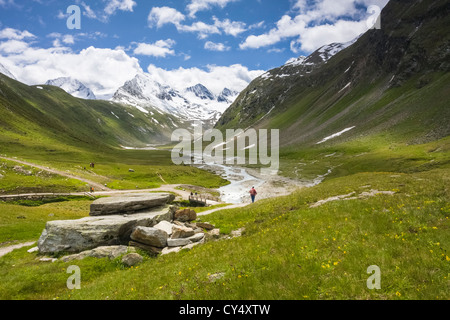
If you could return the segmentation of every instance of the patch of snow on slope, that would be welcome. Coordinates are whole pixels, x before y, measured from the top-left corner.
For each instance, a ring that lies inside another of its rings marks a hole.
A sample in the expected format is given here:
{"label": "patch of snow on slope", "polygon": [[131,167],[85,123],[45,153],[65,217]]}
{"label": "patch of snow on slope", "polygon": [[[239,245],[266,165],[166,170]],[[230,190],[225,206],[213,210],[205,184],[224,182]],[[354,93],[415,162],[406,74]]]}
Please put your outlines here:
{"label": "patch of snow on slope", "polygon": [[335,138],[340,136],[345,133],[355,128],[357,126],[352,126],[354,127],[347,128],[343,130],[340,132],[334,134],[325,138],[321,141],[316,144],[321,144],[327,141]]}

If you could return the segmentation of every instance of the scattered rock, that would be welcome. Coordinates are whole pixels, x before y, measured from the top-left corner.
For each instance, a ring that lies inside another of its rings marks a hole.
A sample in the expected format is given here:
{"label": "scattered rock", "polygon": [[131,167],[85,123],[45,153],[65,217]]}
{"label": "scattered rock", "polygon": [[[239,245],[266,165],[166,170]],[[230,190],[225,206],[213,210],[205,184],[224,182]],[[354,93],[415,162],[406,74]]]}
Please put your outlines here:
{"label": "scattered rock", "polygon": [[169,236],[171,236],[173,232],[173,227],[175,226],[171,223],[167,221],[161,221],[161,222],[154,226],[154,228],[165,231]]}
{"label": "scattered rock", "polygon": [[171,247],[167,247],[163,249],[161,253],[161,256],[166,255],[172,253],[177,253],[181,251],[182,249],[181,247],[177,247],[169,248]]}
{"label": "scattered rock", "polygon": [[136,227],[131,235],[131,239],[137,242],[147,245],[159,248],[165,248],[168,244],[168,234],[164,231],[159,229],[148,227]]}
{"label": "scattered rock", "polygon": [[219,273],[215,273],[215,274],[208,275],[208,279],[210,282],[214,282],[219,280],[223,278],[225,275],[225,273],[223,272]]}
{"label": "scattered rock", "polygon": [[310,204],[310,208],[315,208],[332,201],[351,200],[361,199],[365,199],[379,195],[395,195],[395,192],[389,191],[384,191],[372,190],[369,192],[364,192],[359,195],[360,196],[352,196],[356,194],[356,192],[353,192],[349,194],[336,196],[321,200],[311,205]]}
{"label": "scattered rock", "polygon": [[220,229],[214,229],[210,231],[206,234],[208,235],[214,239],[219,239],[220,237]]}
{"label": "scattered rock", "polygon": [[208,231],[210,231],[216,228],[215,227],[215,226],[209,223],[203,222],[200,222],[196,223],[196,226],[200,228],[204,229]]}
{"label": "scattered rock", "polygon": [[104,247],[99,247],[92,250],[83,251],[81,253],[63,257],[60,259],[64,262],[68,262],[76,260],[81,260],[90,257],[101,259],[104,258],[109,258],[111,261],[119,257],[128,253],[129,249],[127,246],[102,246]]}
{"label": "scattered rock", "polygon": [[4,175],[0,174],[0,179],[3,179],[4,177]]}
{"label": "scattered rock", "polygon": [[176,211],[174,219],[183,222],[188,222],[193,221],[197,219],[197,213],[193,210],[187,209],[183,209],[185,210],[180,210]]}
{"label": "scattered rock", "polygon": [[40,258],[39,261],[42,262],[51,262],[53,263],[57,261],[57,259],[56,258],[42,257],[44,258]]}
{"label": "scattered rock", "polygon": [[194,236],[195,232],[193,229],[183,226],[181,226],[175,225],[177,226],[173,226],[173,232],[171,238],[173,239],[188,238],[192,236]]}
{"label": "scattered rock", "polygon": [[39,250],[39,248],[37,247],[33,247],[35,248],[32,248],[26,251],[29,253],[32,253],[40,251]]}
{"label": "scattered rock", "polygon": [[193,249],[196,246],[202,244],[202,242],[195,242],[197,243],[193,243],[183,247],[182,249],[184,250],[188,250],[188,251]]}
{"label": "scattered rock", "polygon": [[130,214],[166,205],[166,204],[172,202],[175,198],[174,194],[163,193],[159,194],[137,194],[129,196],[121,196],[96,199],[91,205],[90,210],[90,215],[93,216],[116,215]]}
{"label": "scattered rock", "polygon": [[140,255],[136,253],[132,253],[125,255],[122,259],[122,263],[130,267],[139,265],[140,264],[143,262],[143,257]]}
{"label": "scattered rock", "polygon": [[28,170],[27,171],[24,167],[16,165],[17,166],[14,166],[13,170],[17,173],[22,174],[28,176],[32,176],[32,172]]}
{"label": "scattered rock", "polygon": [[196,243],[201,241],[205,238],[205,234],[203,233],[198,233],[193,236],[188,238],[191,242]]}
{"label": "scattered rock", "polygon": [[129,169],[130,174],[131,173],[134,173],[136,171],[133,169]]}
{"label": "scattered rock", "polygon": [[160,248],[155,247],[143,244],[138,242],[132,241],[130,241],[129,244],[130,247],[138,248],[145,251],[151,255],[156,256],[161,253],[162,249]]}
{"label": "scattered rock", "polygon": [[192,244],[192,241],[186,238],[181,238],[179,239],[168,239],[167,242],[168,247],[179,247],[186,246]]}
{"label": "scattered rock", "polygon": [[231,232],[231,236],[234,238],[237,237],[241,237],[243,233],[245,230],[245,228],[242,228]]}

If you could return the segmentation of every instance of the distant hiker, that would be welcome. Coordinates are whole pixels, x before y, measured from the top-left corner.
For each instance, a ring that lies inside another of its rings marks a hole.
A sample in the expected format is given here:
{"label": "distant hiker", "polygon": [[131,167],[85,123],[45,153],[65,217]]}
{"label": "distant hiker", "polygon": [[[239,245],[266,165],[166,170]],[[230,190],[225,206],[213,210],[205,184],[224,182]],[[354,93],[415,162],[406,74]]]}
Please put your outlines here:
{"label": "distant hiker", "polygon": [[95,168],[95,163],[91,162],[93,163],[90,163],[90,167],[93,168]]}
{"label": "distant hiker", "polygon": [[250,193],[252,201],[253,204],[255,201],[255,197],[256,199],[257,192],[253,186],[252,188],[249,193]]}
{"label": "distant hiker", "polygon": [[90,187],[90,192],[93,193],[94,192],[94,188],[92,187]]}

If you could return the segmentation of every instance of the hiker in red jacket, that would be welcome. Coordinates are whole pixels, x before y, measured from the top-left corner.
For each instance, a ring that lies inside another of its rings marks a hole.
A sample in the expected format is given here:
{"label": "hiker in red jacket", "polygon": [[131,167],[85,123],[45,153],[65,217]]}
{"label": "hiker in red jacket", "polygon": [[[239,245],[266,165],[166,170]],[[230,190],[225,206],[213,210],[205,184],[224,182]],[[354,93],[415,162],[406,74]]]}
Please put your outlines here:
{"label": "hiker in red jacket", "polygon": [[253,186],[251,190],[250,189],[251,200],[252,198],[252,203],[256,202],[255,201],[255,198],[257,194],[257,192]]}

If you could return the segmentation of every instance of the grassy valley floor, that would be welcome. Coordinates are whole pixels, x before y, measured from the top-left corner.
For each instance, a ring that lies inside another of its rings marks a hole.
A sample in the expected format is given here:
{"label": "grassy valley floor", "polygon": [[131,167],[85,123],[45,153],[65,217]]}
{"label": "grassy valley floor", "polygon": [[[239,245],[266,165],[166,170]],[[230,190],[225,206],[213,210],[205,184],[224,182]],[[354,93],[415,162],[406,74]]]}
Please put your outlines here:
{"label": "grassy valley floor", "polygon": [[[315,299],[439,299],[448,300],[450,291],[450,195],[449,188],[450,182],[448,138],[434,143],[414,146],[377,147],[372,150],[353,150],[360,157],[354,157],[347,146],[334,147],[339,157],[322,157],[334,153],[327,149],[316,151],[316,162],[311,154],[306,160],[298,155],[283,159],[294,164],[295,158],[311,165],[311,177],[328,167],[339,165],[340,170],[326,177],[324,182],[313,187],[301,189],[288,196],[260,201],[247,207],[220,211],[201,217],[201,221],[213,222],[225,234],[244,227],[245,231],[242,237],[208,243],[180,253],[154,258],[144,255],[144,261],[139,267],[127,268],[118,260],[88,258],[75,264],[81,268],[82,289],[73,291],[67,289],[67,268],[73,263],[46,263],[38,261],[38,254],[26,252],[30,247],[19,249],[0,258],[0,299],[165,299],[227,299],[281,299],[292,300]],[[0,204],[1,243],[13,239],[22,242],[36,240],[48,219],[76,219],[87,215],[90,200],[79,199],[61,203],[51,203],[31,208],[10,204]],[[375,265],[381,269],[381,290],[371,290],[367,288],[368,268]],[[388,156],[383,150],[391,150]],[[18,219],[19,214],[27,219]]]}

